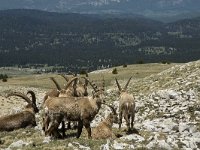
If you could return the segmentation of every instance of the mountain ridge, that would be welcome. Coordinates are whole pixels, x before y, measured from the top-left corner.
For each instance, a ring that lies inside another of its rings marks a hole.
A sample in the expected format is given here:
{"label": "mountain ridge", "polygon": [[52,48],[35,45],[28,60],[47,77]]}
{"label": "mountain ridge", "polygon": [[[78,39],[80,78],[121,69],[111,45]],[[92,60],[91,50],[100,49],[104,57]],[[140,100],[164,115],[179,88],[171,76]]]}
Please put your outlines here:
{"label": "mountain ridge", "polygon": [[105,68],[118,65],[142,62],[159,62],[164,61],[181,62],[185,62],[199,59],[199,46],[200,32],[199,27],[200,23],[199,19],[184,20],[167,24],[149,19],[137,17],[133,18],[120,18],[109,16],[111,17],[100,15],[72,14],[67,14],[34,10],[7,10],[3,11],[0,11],[0,32],[2,33],[0,39],[0,60],[1,58],[0,66],[35,64],[42,64],[67,66],[69,71],[71,69],[89,68],[90,70],[94,70],[100,67]]}
{"label": "mountain ridge", "polygon": [[22,8],[29,9],[37,9],[46,11],[61,12],[74,12],[79,13],[96,14],[94,13],[100,14],[104,13],[109,14],[137,14],[152,18],[171,17],[180,17],[178,16],[182,14],[193,13],[199,13],[200,1],[192,0],[139,0],[141,1],[135,0],[80,0],[46,0],[40,1],[42,0],[9,0],[5,1],[1,1],[0,4],[0,9],[18,9]]}

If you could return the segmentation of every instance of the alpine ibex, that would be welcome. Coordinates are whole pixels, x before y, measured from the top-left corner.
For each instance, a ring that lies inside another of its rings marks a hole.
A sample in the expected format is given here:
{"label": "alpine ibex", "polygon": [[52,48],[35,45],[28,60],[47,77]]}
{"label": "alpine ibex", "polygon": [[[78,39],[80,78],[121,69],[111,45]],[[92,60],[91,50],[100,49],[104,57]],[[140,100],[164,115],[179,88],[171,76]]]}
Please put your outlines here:
{"label": "alpine ibex", "polygon": [[[55,97],[70,97],[74,95],[73,89],[68,88],[72,86],[71,85],[77,78],[78,77],[74,77],[69,80],[68,81],[66,85],[65,84],[65,89],[61,89],[61,88],[57,81],[52,77],[49,78],[53,81],[57,88],[57,90],[53,90],[47,93],[46,94],[43,101],[43,106],[45,102],[48,98]],[[43,129],[44,131],[47,130],[48,126],[47,128],[48,122],[50,122],[50,118],[45,114],[44,113],[43,120]],[[62,124],[63,136],[65,136],[65,123],[63,119]],[[70,125],[70,123],[68,123],[68,127],[71,128]]]}
{"label": "alpine ibex", "polygon": [[[123,89],[121,87],[117,79],[115,78],[117,86],[118,86],[119,92],[119,130],[121,127],[122,122],[122,118],[123,116],[126,121],[127,127],[129,132],[132,128],[133,130],[133,124],[135,116],[135,103],[133,95],[128,93],[127,90],[128,84],[129,84],[132,77],[130,77]],[[130,125],[131,123],[131,127]]]}
{"label": "alpine ibex", "polygon": [[59,125],[64,118],[69,121],[78,121],[78,129],[77,136],[75,137],[79,138],[81,134],[84,125],[88,133],[88,138],[91,138],[91,132],[90,123],[94,118],[97,113],[98,113],[102,103],[104,103],[104,91],[100,90],[93,84],[87,79],[90,84],[93,88],[94,89],[93,96],[83,97],[53,97],[46,100],[44,109],[45,109],[47,115],[49,116],[50,120],[48,127],[49,128],[45,131],[45,135],[55,135],[59,137],[57,130]]}
{"label": "alpine ibex", "polygon": [[[57,88],[56,92],[54,91],[56,90],[54,90],[48,94],[45,98],[46,100],[49,97],[72,97],[70,96],[77,97],[81,97],[86,96],[88,95],[87,88],[88,83],[87,78],[83,78],[85,79],[85,83],[83,84],[82,82],[78,81],[78,77],[76,77],[76,76],[70,79],[70,80],[63,75],[61,75],[67,82],[67,84],[66,84],[64,89],[61,89],[61,88],[57,81],[52,77],[50,78],[55,84]],[[46,125],[48,124],[49,120],[49,118],[45,116],[43,119],[44,119],[43,130],[45,131],[47,127]],[[62,126],[63,136],[65,136],[65,124],[63,120],[62,122]],[[68,124],[68,129],[71,129],[71,126],[69,121]],[[52,96],[47,96],[49,95],[51,95],[49,94],[54,95]],[[51,94],[54,93],[56,94]],[[73,82],[73,86],[72,84]],[[46,122],[48,123],[45,123]]]}
{"label": "alpine ibex", "polygon": [[107,105],[111,108],[112,112],[108,115],[106,119],[105,118],[102,122],[98,123],[100,124],[92,130],[92,138],[95,139],[103,139],[112,138],[116,138],[116,137],[112,130],[113,123],[118,123],[118,119],[117,114],[115,108],[110,105]]}
{"label": "alpine ibex", "polygon": [[31,94],[32,98],[32,100],[31,100],[25,95],[21,93],[17,92],[13,92],[7,95],[7,97],[14,96],[18,96],[22,98],[28,103],[23,111],[18,113],[6,116],[1,117],[0,120],[0,131],[12,131],[16,129],[28,127],[31,127],[36,126],[35,114],[40,111],[36,105],[36,99],[35,95],[33,91],[28,91],[27,94]]}

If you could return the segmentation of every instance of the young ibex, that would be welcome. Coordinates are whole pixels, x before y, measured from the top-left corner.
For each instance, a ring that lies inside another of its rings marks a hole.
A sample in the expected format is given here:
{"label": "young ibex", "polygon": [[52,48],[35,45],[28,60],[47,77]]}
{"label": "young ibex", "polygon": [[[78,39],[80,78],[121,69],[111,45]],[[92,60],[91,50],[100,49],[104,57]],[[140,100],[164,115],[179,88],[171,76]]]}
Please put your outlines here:
{"label": "young ibex", "polygon": [[88,138],[91,138],[91,132],[90,123],[94,118],[97,113],[98,113],[102,103],[104,103],[104,92],[101,90],[97,89],[97,87],[88,80],[88,81],[93,88],[94,89],[93,96],[83,97],[57,97],[51,98],[46,100],[44,108],[50,119],[49,126],[47,130],[45,131],[45,135],[55,135],[59,137],[57,130],[59,125],[64,118],[69,121],[78,121],[78,129],[77,136],[75,137],[79,138],[82,132],[82,129],[84,125],[88,133]]}
{"label": "young ibex", "polygon": [[[129,84],[132,77],[130,77],[123,89],[121,87],[117,79],[115,79],[116,81],[116,83],[118,87],[120,96],[119,97],[119,130],[121,127],[122,122],[122,118],[123,116],[126,121],[127,127],[129,132],[132,128],[133,130],[133,124],[135,116],[135,103],[133,95],[128,93],[127,90],[128,84]],[[131,128],[130,126],[131,123]]]}
{"label": "young ibex", "polygon": [[116,137],[112,130],[113,123],[118,123],[118,119],[117,114],[115,108],[109,105],[107,105],[111,108],[112,112],[108,115],[106,119],[104,119],[101,123],[100,121],[99,125],[92,130],[92,138],[95,139],[103,139],[112,138],[116,138]]}
{"label": "young ibex", "polygon": [[7,95],[7,97],[14,96],[18,96],[24,99],[28,104],[25,108],[24,111],[11,115],[5,116],[0,118],[0,131],[12,131],[16,129],[28,127],[32,127],[36,126],[35,114],[38,112],[39,112],[39,110],[36,105],[36,99],[35,95],[33,91],[28,91],[27,94],[31,94],[32,98],[32,100],[31,100],[25,95],[21,93],[17,92],[13,92]]}

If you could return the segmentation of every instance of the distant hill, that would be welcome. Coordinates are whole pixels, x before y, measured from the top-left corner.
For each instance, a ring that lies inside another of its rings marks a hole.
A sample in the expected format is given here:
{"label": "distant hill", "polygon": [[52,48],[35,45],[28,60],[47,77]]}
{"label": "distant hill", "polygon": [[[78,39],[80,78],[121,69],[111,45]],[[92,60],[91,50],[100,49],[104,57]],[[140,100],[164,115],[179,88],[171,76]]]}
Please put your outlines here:
{"label": "distant hill", "polygon": [[[11,9],[37,9],[46,11],[70,13],[74,12],[78,13],[95,14],[137,14],[142,15],[147,17],[159,19],[164,21],[168,20],[179,19],[187,17],[188,16],[184,14],[191,14],[200,13],[200,0],[0,0],[0,10]],[[165,18],[165,20],[162,19]]]}
{"label": "distant hill", "polygon": [[177,62],[184,62],[199,59],[200,57],[200,32],[199,28],[200,24],[199,18],[178,21],[173,23],[166,24],[139,16],[128,18],[125,17],[119,18],[115,16],[93,15],[70,13],[66,14],[32,10],[23,10],[10,10],[0,11],[0,31],[1,35],[0,40],[0,66],[35,64],[61,65],[66,66],[68,70],[87,68],[92,69],[108,67],[124,64],[150,62],[170,61]]}

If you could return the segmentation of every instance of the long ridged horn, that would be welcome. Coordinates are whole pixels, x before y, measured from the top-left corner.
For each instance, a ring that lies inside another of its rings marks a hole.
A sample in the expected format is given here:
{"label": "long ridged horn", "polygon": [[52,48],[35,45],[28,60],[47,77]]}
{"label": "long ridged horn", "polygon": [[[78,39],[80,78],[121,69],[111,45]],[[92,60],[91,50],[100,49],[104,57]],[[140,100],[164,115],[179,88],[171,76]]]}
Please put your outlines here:
{"label": "long ridged horn", "polygon": [[115,78],[117,86],[118,86],[119,91],[122,91],[122,89],[117,79],[118,78]]}
{"label": "long ridged horn", "polygon": [[102,84],[102,90],[105,91],[105,80],[103,75]]}
{"label": "long ridged horn", "polygon": [[57,81],[56,81],[54,77],[50,77],[50,78],[54,83],[59,91],[61,91],[61,88]]}
{"label": "long ridged horn", "polygon": [[78,79],[78,77],[73,77],[75,78],[70,79],[67,84],[66,84],[64,89],[67,90],[74,80]]}
{"label": "long ridged horn", "polygon": [[[85,86],[88,86],[88,80],[85,80]],[[90,77],[89,76],[87,72],[86,73],[86,78]]]}
{"label": "long ridged horn", "polygon": [[59,74],[60,76],[64,78],[68,83],[69,79],[70,78],[68,78],[64,75],[62,74]]}
{"label": "long ridged horn", "polygon": [[37,112],[38,114],[39,110],[36,104],[36,97],[34,92],[30,90],[27,92],[27,94],[31,94],[32,100],[32,104],[34,105],[32,105],[36,114]]}
{"label": "long ridged horn", "polygon": [[100,91],[99,90],[96,84],[95,84],[90,81],[89,80],[89,79],[85,77],[81,77],[84,78],[86,81],[87,79],[87,81],[91,86],[94,90],[96,92]]}
{"label": "long ridged horn", "polygon": [[126,91],[129,84],[132,77],[132,75],[127,82],[124,88],[125,92]]}
{"label": "long ridged horn", "polygon": [[85,81],[84,85],[87,86],[88,86],[89,81],[88,83],[89,79],[88,78],[88,73],[86,73],[86,77],[80,77],[83,78]]}
{"label": "long ridged horn", "polygon": [[30,90],[27,92],[27,94],[31,94],[32,99],[32,103],[36,105],[36,97],[34,92]]}
{"label": "long ridged horn", "polygon": [[13,92],[9,93],[6,97],[14,96],[18,96],[24,99],[28,104],[32,104],[32,101],[25,95],[19,92]]}

